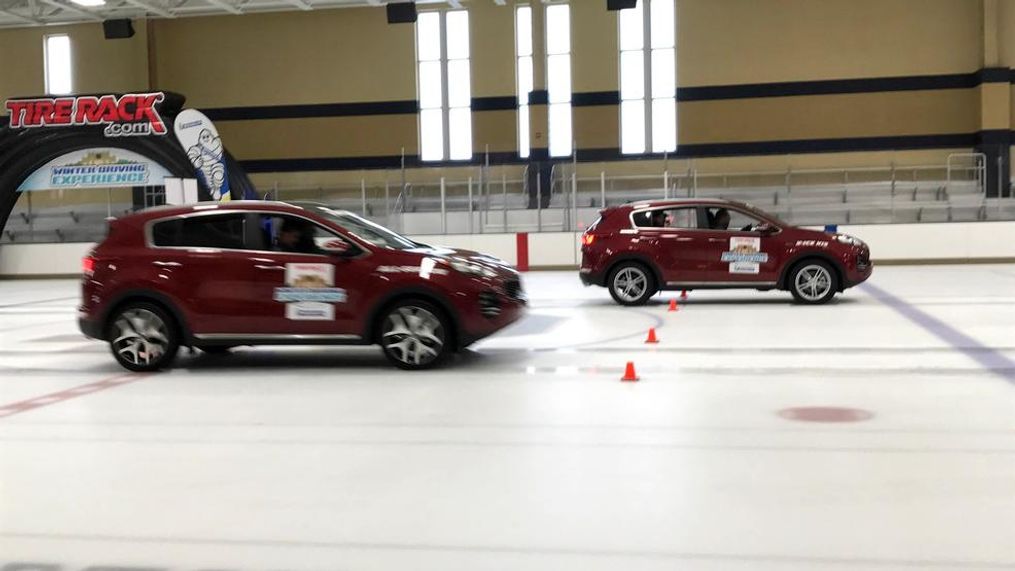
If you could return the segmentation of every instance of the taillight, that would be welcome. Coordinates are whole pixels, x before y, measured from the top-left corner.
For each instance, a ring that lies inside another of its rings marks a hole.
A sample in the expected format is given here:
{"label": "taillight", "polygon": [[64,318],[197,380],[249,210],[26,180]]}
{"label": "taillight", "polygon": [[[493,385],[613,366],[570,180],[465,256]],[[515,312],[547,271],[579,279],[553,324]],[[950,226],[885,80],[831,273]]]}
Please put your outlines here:
{"label": "taillight", "polygon": [[589,246],[593,244],[595,240],[595,234],[583,234],[581,241],[582,245]]}
{"label": "taillight", "polygon": [[93,275],[95,270],[96,260],[91,256],[87,256],[82,259],[82,270],[84,275],[89,277]]}

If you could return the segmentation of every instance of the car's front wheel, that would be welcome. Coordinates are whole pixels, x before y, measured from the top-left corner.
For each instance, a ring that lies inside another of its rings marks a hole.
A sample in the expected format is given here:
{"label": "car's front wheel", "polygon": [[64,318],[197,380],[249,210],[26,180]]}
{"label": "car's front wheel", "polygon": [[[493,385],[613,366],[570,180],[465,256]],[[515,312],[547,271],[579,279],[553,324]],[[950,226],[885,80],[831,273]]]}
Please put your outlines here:
{"label": "car's front wheel", "polygon": [[157,305],[143,302],[128,304],[118,309],[112,317],[107,335],[113,355],[119,364],[129,370],[137,372],[150,372],[167,367],[175,357],[179,348],[179,339],[174,324],[165,311]]}
{"label": "car's front wheel", "polygon": [[644,265],[634,262],[624,262],[619,265],[611,272],[608,282],[608,287],[611,295],[617,303],[627,306],[641,305],[647,302],[650,297],[656,293],[656,287],[654,278],[649,270]]}
{"label": "car's front wheel", "polygon": [[838,290],[838,276],[832,267],[826,262],[818,260],[808,260],[795,267],[790,276],[789,288],[795,299],[799,302],[809,304],[823,304],[832,299]]}
{"label": "car's front wheel", "polygon": [[442,311],[430,303],[420,300],[405,300],[397,303],[388,309],[381,319],[380,342],[385,355],[394,365],[406,370],[422,370],[440,365],[452,351],[451,342],[452,337],[450,327]]}

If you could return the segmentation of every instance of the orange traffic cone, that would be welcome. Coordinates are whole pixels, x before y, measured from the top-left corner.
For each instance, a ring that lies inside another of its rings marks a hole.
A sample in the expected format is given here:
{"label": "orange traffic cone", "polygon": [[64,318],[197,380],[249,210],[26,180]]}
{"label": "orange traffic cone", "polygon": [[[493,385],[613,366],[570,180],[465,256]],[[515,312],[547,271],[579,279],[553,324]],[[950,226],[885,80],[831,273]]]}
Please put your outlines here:
{"label": "orange traffic cone", "polygon": [[670,312],[674,312],[678,311],[679,307],[678,309],[677,303],[675,299],[671,299],[669,303],[669,306],[668,311]]}
{"label": "orange traffic cone", "polygon": [[680,297],[682,300],[686,300],[688,296],[687,295],[687,290],[682,290],[681,293]]}
{"label": "orange traffic cone", "polygon": [[621,380],[622,381],[632,382],[639,381],[639,377],[637,375],[635,371],[634,363],[630,361],[626,364],[625,372]]}
{"label": "orange traffic cone", "polygon": [[648,331],[648,336],[645,342],[647,344],[655,344],[659,342],[657,338],[655,329],[651,327]]}

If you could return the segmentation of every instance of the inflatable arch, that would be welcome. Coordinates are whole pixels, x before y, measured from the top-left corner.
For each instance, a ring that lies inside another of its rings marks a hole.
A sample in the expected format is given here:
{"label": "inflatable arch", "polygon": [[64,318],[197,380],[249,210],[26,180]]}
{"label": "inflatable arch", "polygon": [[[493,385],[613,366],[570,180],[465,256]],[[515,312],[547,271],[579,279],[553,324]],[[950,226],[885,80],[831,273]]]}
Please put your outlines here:
{"label": "inflatable arch", "polygon": [[[212,200],[212,194],[204,177],[194,165],[173,130],[174,119],[183,111],[184,96],[169,91],[139,94],[80,95],[61,97],[48,96],[11,99],[5,104],[8,114],[0,131],[0,233],[5,229],[9,217],[25,187],[44,176],[39,170],[49,168],[55,173],[54,161],[78,151],[97,150],[97,154],[111,155],[110,150],[123,150],[127,156],[146,158],[163,176],[197,179],[199,200]],[[257,197],[256,190],[243,170],[227,151],[222,151],[230,197],[235,199]]]}

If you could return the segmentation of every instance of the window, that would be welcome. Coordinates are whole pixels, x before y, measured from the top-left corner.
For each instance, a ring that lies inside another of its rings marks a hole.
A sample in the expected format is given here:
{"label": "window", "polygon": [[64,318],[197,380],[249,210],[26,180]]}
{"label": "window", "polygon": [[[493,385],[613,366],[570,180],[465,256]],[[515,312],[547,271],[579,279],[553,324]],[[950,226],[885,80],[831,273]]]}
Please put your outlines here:
{"label": "window", "polygon": [[698,227],[697,220],[697,207],[684,207],[640,212],[634,215],[635,226],[642,227],[670,228],[687,229],[695,229]]}
{"label": "window", "polygon": [[56,95],[64,95],[72,93],[72,71],[71,48],[69,36],[65,35],[47,35],[44,40],[44,66],[45,90],[47,94]]}
{"label": "window", "polygon": [[351,213],[317,205],[302,205],[306,208],[313,209],[317,214],[326,218],[330,221],[337,224],[347,232],[358,238],[375,246],[393,249],[406,250],[420,247],[420,245],[386,228]]}
{"label": "window", "polygon": [[301,217],[278,215],[261,215],[259,218],[264,247],[257,248],[281,252],[292,253],[325,255],[326,251],[321,249],[336,240],[340,240],[348,244],[348,241],[331,231],[319,225]]}
{"label": "window", "polygon": [[760,219],[737,210],[718,207],[711,207],[706,209],[706,216],[710,229],[717,230],[742,231],[746,232],[753,231],[756,226],[762,223]]}
{"label": "window", "polygon": [[571,69],[570,12],[568,4],[554,4],[546,7],[546,45],[547,63],[546,70],[549,101],[549,152],[552,157],[568,156],[572,154],[572,117],[571,100],[572,94]]}
{"label": "window", "polygon": [[467,160],[472,158],[471,89],[468,12],[463,10],[444,12],[427,12],[419,14],[417,21],[417,50],[420,115],[420,154],[423,161],[452,160]]}
{"label": "window", "polygon": [[532,10],[530,6],[519,6],[516,11],[516,52],[517,56],[516,77],[518,108],[518,133],[519,157],[524,158],[530,157],[530,127],[529,96],[534,86],[534,78],[532,36]]}
{"label": "window", "polygon": [[245,249],[244,230],[244,222],[245,218],[243,214],[209,216],[203,215],[166,221],[155,224],[152,233],[153,244],[158,247],[214,248],[219,249]]}
{"label": "window", "polygon": [[650,149],[655,153],[676,151],[676,80],[674,0],[639,0],[636,8],[621,10],[619,19],[620,37],[621,147],[624,154],[638,154]]}

